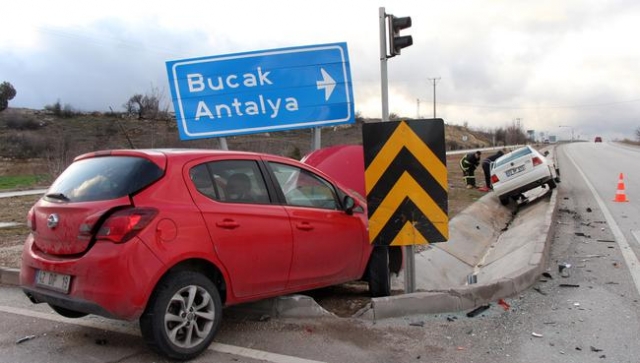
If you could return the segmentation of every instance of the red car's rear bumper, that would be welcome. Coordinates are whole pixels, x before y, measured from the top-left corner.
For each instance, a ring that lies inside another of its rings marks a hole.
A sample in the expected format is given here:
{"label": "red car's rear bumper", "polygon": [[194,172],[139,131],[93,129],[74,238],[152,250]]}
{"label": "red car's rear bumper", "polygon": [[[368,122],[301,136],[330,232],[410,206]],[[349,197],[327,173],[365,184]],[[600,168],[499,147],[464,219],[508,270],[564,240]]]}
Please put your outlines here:
{"label": "red car's rear bumper", "polygon": [[[34,302],[40,303],[44,302],[71,310],[119,319],[130,320],[137,319],[143,312],[152,288],[149,283],[156,280],[162,268],[161,263],[142,241],[136,238],[122,244],[114,244],[106,242],[97,242],[85,255],[62,258],[45,254],[34,245],[31,234],[26,240],[22,255],[22,265],[20,275],[20,283],[27,296]],[[72,276],[68,293],[60,292],[38,286],[35,282],[37,269]]]}

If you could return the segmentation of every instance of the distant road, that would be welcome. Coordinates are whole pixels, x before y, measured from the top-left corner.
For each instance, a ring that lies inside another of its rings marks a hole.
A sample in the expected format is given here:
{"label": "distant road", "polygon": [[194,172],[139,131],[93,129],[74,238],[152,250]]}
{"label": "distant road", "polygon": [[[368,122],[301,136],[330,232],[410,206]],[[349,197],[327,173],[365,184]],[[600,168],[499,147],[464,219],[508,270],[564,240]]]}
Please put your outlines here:
{"label": "distant road", "polygon": [[32,190],[16,191],[4,192],[0,192],[0,198],[13,197],[29,195],[43,194],[45,193],[47,189],[36,189]]}

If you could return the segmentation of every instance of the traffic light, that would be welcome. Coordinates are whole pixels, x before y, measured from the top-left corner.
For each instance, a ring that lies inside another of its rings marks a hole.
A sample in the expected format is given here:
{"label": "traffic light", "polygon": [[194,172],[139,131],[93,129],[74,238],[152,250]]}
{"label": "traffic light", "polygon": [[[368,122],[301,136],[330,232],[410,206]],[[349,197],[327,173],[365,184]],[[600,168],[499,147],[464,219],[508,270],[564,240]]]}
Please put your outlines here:
{"label": "traffic light", "polygon": [[411,27],[412,23],[411,21],[411,17],[396,17],[390,14],[388,15],[389,21],[389,46],[390,57],[396,56],[401,54],[401,49],[407,47],[411,46],[413,43],[412,36],[409,35],[403,36],[400,35],[400,31],[407,28]]}

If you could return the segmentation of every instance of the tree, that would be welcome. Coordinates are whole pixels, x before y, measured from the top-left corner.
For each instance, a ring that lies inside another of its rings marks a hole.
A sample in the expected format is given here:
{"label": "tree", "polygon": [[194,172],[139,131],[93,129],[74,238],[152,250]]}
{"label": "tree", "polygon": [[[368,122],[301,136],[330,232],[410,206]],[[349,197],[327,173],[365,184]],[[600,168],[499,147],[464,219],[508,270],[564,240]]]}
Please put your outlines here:
{"label": "tree", "polygon": [[638,127],[635,132],[636,138],[640,143],[640,127]]}
{"label": "tree", "polygon": [[390,121],[395,121],[400,120],[401,117],[397,114],[393,112],[391,112],[388,116],[388,117]]}
{"label": "tree", "polygon": [[0,86],[0,112],[8,108],[8,102],[16,96],[16,91],[14,87],[10,83],[5,81],[6,82],[1,83]]}
{"label": "tree", "polygon": [[525,144],[527,138],[525,133],[521,125],[514,121],[511,125],[506,128],[505,133],[505,145],[514,145]]}
{"label": "tree", "polygon": [[506,140],[506,131],[503,127],[499,127],[495,129],[494,133],[495,137],[495,141],[497,145],[507,145]]}
{"label": "tree", "polygon": [[128,114],[135,115],[140,119],[149,119],[166,118],[168,113],[167,109],[161,110],[160,106],[162,102],[162,93],[157,88],[153,88],[150,94],[134,94],[123,106]]}

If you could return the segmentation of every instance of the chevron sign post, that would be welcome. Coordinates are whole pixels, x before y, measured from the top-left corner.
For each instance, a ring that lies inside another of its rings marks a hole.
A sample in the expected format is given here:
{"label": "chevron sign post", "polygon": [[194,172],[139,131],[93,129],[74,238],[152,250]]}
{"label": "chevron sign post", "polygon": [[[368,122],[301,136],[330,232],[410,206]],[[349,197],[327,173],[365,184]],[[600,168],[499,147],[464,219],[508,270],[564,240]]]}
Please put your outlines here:
{"label": "chevron sign post", "polygon": [[444,123],[442,119],[432,119],[364,124],[363,132],[363,144],[365,152],[365,182],[367,194],[370,242],[377,246],[403,246],[447,241],[449,233],[448,228],[448,206],[446,156],[444,132]]}

